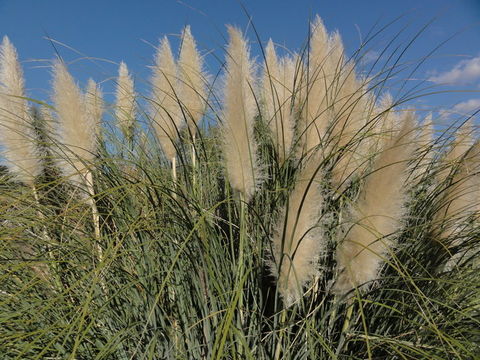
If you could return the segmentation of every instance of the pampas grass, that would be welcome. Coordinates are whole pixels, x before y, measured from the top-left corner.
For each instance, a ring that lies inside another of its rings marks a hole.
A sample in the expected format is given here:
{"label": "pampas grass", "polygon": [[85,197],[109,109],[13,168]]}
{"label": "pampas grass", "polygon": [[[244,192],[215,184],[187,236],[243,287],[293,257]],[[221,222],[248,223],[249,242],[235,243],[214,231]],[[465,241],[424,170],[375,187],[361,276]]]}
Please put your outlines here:
{"label": "pampas grass", "polygon": [[89,80],[86,94],[82,94],[63,62],[57,60],[53,67],[54,80],[53,82],[54,94],[53,98],[58,118],[58,127],[57,140],[62,158],[59,162],[63,175],[80,187],[86,189],[87,201],[91,208],[94,227],[95,245],[99,262],[103,261],[103,251],[99,243],[101,235],[100,224],[100,216],[94,199],[95,193],[94,187],[93,172],[94,163],[97,151],[97,142],[100,131],[100,123],[103,112],[103,102],[100,91],[93,80]]}
{"label": "pampas grass", "polygon": [[[401,82],[405,51],[395,38],[376,63],[386,61],[379,74],[366,73],[355,64],[371,39],[351,58],[338,33],[329,33],[317,17],[305,48],[291,52],[269,42],[262,58],[251,58],[247,37],[230,26],[226,60],[217,77],[207,77],[199,62],[210,63],[216,48],[201,56],[187,26],[182,33],[178,64],[165,37],[159,42],[148,99],[136,94],[127,68],[121,64],[118,74],[101,80],[103,88],[116,81],[114,106],[104,105],[98,85],[91,80],[83,93],[60,60],[54,63],[53,122],[46,102],[28,113],[23,92],[0,93],[6,107],[21,104],[11,120],[12,128],[25,136],[31,126],[35,132],[28,139],[38,139],[40,151],[32,146],[34,157],[45,166],[42,176],[11,177],[15,170],[0,167],[0,352],[7,359],[159,359],[168,358],[191,359],[419,359],[475,358],[479,352],[480,304],[479,250],[480,144],[468,123],[453,134],[440,131],[432,135],[427,122],[422,136],[412,108],[422,91],[415,85],[414,100]],[[19,73],[3,74],[2,87]],[[102,116],[104,108],[114,110],[116,117]],[[128,151],[118,151],[117,143],[128,143]],[[198,152],[189,157],[192,139]],[[21,130],[14,119],[25,117]],[[112,129],[113,120],[126,131]],[[48,160],[52,153],[59,160],[54,164]],[[257,84],[257,65],[263,70]],[[255,47],[264,42],[260,33]],[[8,137],[3,149],[9,154]],[[429,170],[418,177],[419,168]],[[197,96],[208,88],[208,96]]]}
{"label": "pampas grass", "polygon": [[118,127],[119,127],[128,144],[132,144],[134,135],[135,123],[136,97],[134,87],[134,82],[128,70],[127,65],[123,62],[121,62],[119,67],[115,94],[116,98],[115,107],[115,115]]}
{"label": "pampas grass", "polygon": [[253,132],[256,113],[256,103],[253,91],[254,82],[253,71],[253,64],[250,59],[248,45],[239,29],[232,27],[228,28],[230,39],[227,50],[223,116],[224,120],[223,129],[223,147],[226,167],[231,186],[242,194],[247,202],[252,198],[260,179],[257,155],[257,147]]}
{"label": "pampas grass", "polygon": [[480,214],[480,178],[479,174],[480,166],[480,143],[477,141],[473,146],[469,148],[452,168],[451,178],[447,182],[448,186],[442,199],[438,217],[434,220],[442,221],[441,225],[442,231],[436,234],[447,249],[452,255],[445,264],[444,271],[448,271],[459,265],[460,261],[468,251],[468,249],[461,250],[465,240],[462,233],[471,221],[477,222]]}
{"label": "pampas grass", "polygon": [[13,175],[20,181],[28,185],[33,185],[35,179],[42,171],[42,167],[36,145],[36,140],[33,128],[32,118],[29,112],[27,101],[25,95],[23,73],[18,60],[18,56],[16,50],[5,35],[0,46],[0,142],[3,147],[2,155],[5,157],[7,166]]}
{"label": "pampas grass", "polygon": [[311,25],[310,51],[308,58],[308,69],[307,74],[304,104],[302,107],[303,110],[301,128],[302,142],[304,154],[308,154],[317,150],[323,144],[322,140],[325,140],[327,129],[330,121],[329,106],[327,92],[335,76],[335,71],[331,67],[331,62],[326,61],[329,57],[328,50],[328,34],[321,18],[317,16]]}
{"label": "pampas grass", "polygon": [[448,152],[443,161],[444,166],[437,175],[440,186],[444,187],[439,200],[439,204],[433,220],[437,226],[434,233],[437,238],[449,252],[453,251],[453,255],[445,264],[445,270],[451,270],[458,262],[462,255],[461,251],[457,253],[452,249],[459,248],[464,240],[460,234],[472,216],[477,217],[480,209],[479,195],[480,191],[479,176],[479,145],[478,140],[474,145],[473,128],[470,119],[459,128]]}
{"label": "pampas grass", "polygon": [[[72,181],[78,185],[85,185],[90,182],[90,168],[95,160],[97,145],[97,137],[99,133],[98,105],[97,96],[93,93],[87,94],[88,106],[84,96],[72,77],[68,72],[64,63],[57,59],[53,66],[53,73],[54,77],[53,84],[53,100],[55,107],[58,120],[57,141],[60,146],[61,158],[59,164],[63,174],[68,180]],[[90,82],[90,87],[94,84]]]}
{"label": "pampas grass", "polygon": [[413,115],[407,113],[403,120],[404,124],[400,132],[389,141],[385,143],[385,147],[374,163],[372,171],[368,176],[356,204],[353,205],[351,223],[346,225],[344,238],[340,240],[336,254],[339,274],[335,286],[335,291],[343,295],[356,287],[367,286],[377,279],[379,268],[392,251],[395,235],[401,228],[407,197],[405,189],[405,181],[408,175],[408,162],[413,152],[413,138],[414,124]]}
{"label": "pampas grass", "polygon": [[294,137],[295,117],[294,103],[296,62],[293,57],[286,56],[278,59],[273,43],[270,39],[265,49],[265,60],[262,78],[262,114],[265,120],[268,124],[272,134],[272,139],[275,145],[277,157],[280,163],[284,162],[288,156],[291,149]]}
{"label": "pampas grass", "polygon": [[364,131],[371,106],[367,87],[358,81],[354,66],[353,60],[347,61],[340,35],[336,32],[330,36],[328,42],[329,54],[326,61],[330,64],[330,68],[335,69],[333,74],[334,78],[330,91],[333,117],[329,135],[329,145],[332,153],[340,155],[335,164],[332,171],[332,181],[341,192],[346,186],[350,177],[366,162],[359,143],[364,135]]}
{"label": "pampas grass", "polygon": [[177,66],[167,37],[163,37],[157,50],[151,82],[152,86],[152,99],[151,110],[152,124],[158,139],[167,158],[173,162],[176,157],[176,147],[175,142],[177,141],[182,124],[182,119],[177,92],[178,92],[178,77]]}
{"label": "pampas grass", "polygon": [[319,169],[320,163],[317,156],[310,159],[298,175],[295,186],[289,197],[286,205],[279,217],[272,241],[274,261],[270,267],[277,278],[278,289],[283,299],[284,303],[288,306],[301,299],[305,284],[311,283],[318,271],[318,261],[326,246],[326,241],[319,224],[319,220],[323,204],[323,198],[320,185],[322,178]]}
{"label": "pampas grass", "polygon": [[179,89],[178,94],[180,103],[183,107],[187,125],[191,134],[194,137],[197,131],[198,123],[202,117],[206,109],[207,85],[208,77],[204,70],[203,59],[196,47],[196,43],[191,33],[190,26],[186,26],[182,33],[182,42],[178,61],[179,77]]}

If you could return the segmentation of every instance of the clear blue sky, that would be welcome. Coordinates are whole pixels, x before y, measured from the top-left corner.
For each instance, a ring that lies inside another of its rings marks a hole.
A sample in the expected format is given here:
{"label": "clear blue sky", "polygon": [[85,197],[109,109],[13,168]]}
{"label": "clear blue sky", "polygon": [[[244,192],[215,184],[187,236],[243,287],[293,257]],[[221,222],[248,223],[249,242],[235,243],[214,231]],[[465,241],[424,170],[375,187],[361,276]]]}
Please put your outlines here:
{"label": "clear blue sky", "polygon": [[[18,50],[23,63],[30,96],[47,100],[50,92],[50,75],[47,60],[52,59],[57,51],[70,65],[70,69],[82,85],[89,76],[102,83],[108,99],[113,88],[111,78],[116,74],[118,62],[124,60],[135,75],[140,90],[145,90],[155,46],[162,35],[169,35],[174,45],[183,26],[189,24],[202,52],[206,54],[210,72],[216,72],[224,56],[225,24],[234,24],[246,30],[249,22],[241,4],[246,7],[262,41],[272,38],[276,43],[283,44],[293,50],[299,50],[305,42],[308,30],[308,20],[318,13],[329,30],[339,29],[350,54],[357,49],[361,41],[376,23],[384,25],[402,15],[398,22],[384,31],[371,45],[373,55],[380,51],[401,27],[407,27],[400,36],[396,44],[404,44],[424,25],[434,20],[406,53],[404,61],[417,61],[455,32],[461,33],[444,45],[419,68],[414,78],[453,83],[448,89],[470,89],[471,93],[451,93],[418,100],[419,106],[423,104],[442,109],[456,105],[458,110],[480,107],[480,94],[474,92],[480,89],[480,0],[340,0],[331,1],[309,0],[284,1],[280,0],[245,0],[241,2],[233,0],[144,0],[132,1],[110,0],[0,0],[0,27],[2,35],[8,35]],[[258,56],[259,49],[251,26],[248,33],[252,43],[252,52]],[[48,36],[66,45],[54,44],[44,38]]]}

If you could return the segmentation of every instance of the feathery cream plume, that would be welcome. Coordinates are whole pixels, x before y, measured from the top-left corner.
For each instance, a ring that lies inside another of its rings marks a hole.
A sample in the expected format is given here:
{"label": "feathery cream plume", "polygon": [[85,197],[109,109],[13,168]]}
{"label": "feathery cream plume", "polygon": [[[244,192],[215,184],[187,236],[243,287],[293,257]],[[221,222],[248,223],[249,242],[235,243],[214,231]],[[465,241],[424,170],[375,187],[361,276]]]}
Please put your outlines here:
{"label": "feathery cream plume", "polygon": [[134,87],[134,82],[129,72],[126,64],[122,61],[119,67],[116,88],[116,98],[115,115],[117,120],[117,124],[126,139],[130,142],[132,142],[135,125],[135,101],[136,97]]}
{"label": "feathery cream plume", "polygon": [[335,153],[339,153],[340,157],[336,162],[332,170],[332,180],[340,192],[348,185],[348,181],[353,174],[360,171],[366,163],[365,158],[366,154],[363,154],[359,145],[362,140],[364,134],[363,130],[366,124],[366,116],[368,113],[370,97],[366,90],[366,86],[358,81],[356,75],[353,62],[346,62],[342,40],[338,32],[335,32],[329,39],[328,45],[329,49],[329,55],[327,61],[331,65],[328,67],[335,70],[334,81],[332,84],[330,94],[330,100],[333,110],[333,120],[328,147]]}
{"label": "feathery cream plume", "polygon": [[254,119],[256,115],[256,103],[252,88],[254,81],[253,64],[249,57],[249,51],[247,43],[240,30],[233,27],[228,28],[230,39],[227,50],[225,87],[224,88],[224,103],[223,145],[226,168],[231,186],[243,194],[245,202],[249,200],[255,191],[259,180],[259,170],[257,162],[257,147],[254,137]]}
{"label": "feathery cream plume", "polygon": [[[436,234],[444,244],[451,236],[453,241],[445,244],[447,248],[452,249],[463,244],[464,239],[461,235],[461,231],[468,222],[470,217],[474,215],[477,219],[480,212],[480,178],[479,174],[480,168],[480,141],[476,141],[456,162],[451,165],[451,178],[446,180],[446,186],[441,202],[440,208],[437,212],[434,218],[435,224],[439,225],[437,228],[442,230]],[[448,271],[454,268],[469,251],[475,251],[475,249],[464,249],[459,250],[452,255],[444,265],[443,270]]]}
{"label": "feathery cream plume", "polygon": [[190,131],[194,137],[197,129],[197,125],[205,112],[207,91],[206,83],[207,77],[203,69],[203,60],[196,47],[196,43],[191,33],[190,26],[186,26],[183,31],[182,36],[182,43],[180,51],[178,63],[179,75],[179,90],[178,95],[185,112],[186,121]]}
{"label": "feathery cream plume", "polygon": [[[470,119],[459,128],[449,151],[443,160],[442,168],[437,175],[437,180],[443,188],[443,192],[438,209],[434,217],[434,222],[439,230],[436,234],[442,242],[458,232],[470,216],[480,211],[479,196],[480,187],[478,174],[479,168],[480,146],[478,140],[474,145],[473,126]],[[457,261],[458,254],[447,262],[445,269],[451,269]],[[447,246],[452,247],[459,246],[463,240],[459,237],[455,237],[454,241]]]}
{"label": "feathery cream plume", "polygon": [[317,16],[311,26],[310,52],[308,62],[308,76],[306,83],[305,96],[300,131],[305,155],[317,149],[325,137],[330,118],[328,110],[328,92],[334,76],[336,72],[328,66],[332,63],[327,61],[328,55],[328,34],[320,17]]}
{"label": "feathery cream plume", "polygon": [[104,111],[104,106],[103,95],[100,88],[97,84],[93,79],[88,79],[86,91],[84,96],[86,116],[89,117],[88,123],[93,124],[93,128],[97,130],[97,135],[99,135],[100,126]]}
{"label": "feathery cream plume", "polygon": [[154,130],[167,158],[173,160],[176,156],[176,152],[175,143],[178,138],[178,133],[182,125],[182,118],[178,98],[178,81],[177,68],[168,39],[165,35],[160,42],[155,58],[155,64],[151,81],[152,83],[152,99],[153,103],[151,109],[153,125]]}
{"label": "feathery cream plume", "polygon": [[295,108],[298,103],[296,99],[296,69],[298,57],[292,57],[286,56],[281,58],[279,63],[280,71],[280,80],[283,85],[278,92],[281,96],[280,101],[280,105],[282,124],[282,141],[281,148],[279,152],[281,161],[284,161],[287,157],[293,145],[295,126]]}
{"label": "feathery cream plume", "polygon": [[262,111],[264,118],[268,123],[273,134],[274,141],[278,142],[277,122],[275,117],[278,100],[277,102],[278,95],[276,88],[276,84],[279,80],[279,68],[277,55],[272,41],[270,38],[265,49],[265,61],[263,70],[261,87],[262,95],[262,103],[263,101]]}
{"label": "feathery cream plume", "polygon": [[400,228],[406,197],[404,183],[407,176],[408,162],[414,150],[413,141],[414,121],[413,115],[407,113],[404,117],[404,124],[400,132],[386,143],[383,151],[378,156],[374,163],[373,170],[368,176],[352,213],[352,222],[343,239],[338,245],[336,253],[339,274],[333,291],[341,294],[345,293],[356,287],[361,286],[377,278],[379,269],[382,262],[387,256],[394,242],[391,236]]}
{"label": "feathery cream plume", "polygon": [[33,185],[35,177],[41,173],[42,167],[36,145],[36,139],[31,116],[28,109],[28,105],[25,96],[23,72],[19,63],[18,58],[17,51],[5,35],[0,46],[0,141],[4,147],[3,154],[6,160],[6,165],[14,176],[20,181],[29,185]]}
{"label": "feathery cream plume", "polygon": [[[85,96],[84,94],[85,110],[87,123],[92,124],[93,129],[96,130],[96,135],[100,137],[100,125],[104,109],[104,104],[101,91],[95,81],[89,78],[87,85]],[[90,168],[85,172],[85,179],[87,187],[87,190],[90,196],[89,201],[92,211],[95,235],[95,239],[99,240],[101,235],[100,230],[100,217],[94,198],[95,193],[93,179],[93,174]],[[102,250],[99,244],[96,245],[100,261],[103,257]],[[104,287],[103,283],[101,287]]]}
{"label": "feathery cream plume", "polygon": [[400,119],[399,115],[396,110],[394,100],[391,94],[387,92],[380,98],[379,107],[379,117],[380,123],[378,127],[380,128],[380,132],[377,133],[378,139],[377,146],[381,149],[384,145],[384,143],[389,141],[395,135],[395,131],[399,129]]}
{"label": "feathery cream plume", "polygon": [[368,135],[366,139],[366,145],[369,154],[374,155],[381,151],[387,142],[389,142],[399,129],[400,118],[398,112],[396,111],[394,99],[389,92],[385,92],[378,100],[373,100],[373,108],[371,112],[371,118],[367,122],[366,131]]}
{"label": "feathery cream plume", "polygon": [[53,87],[54,93],[53,98],[58,119],[58,141],[63,147],[64,157],[59,164],[64,175],[78,184],[85,184],[89,165],[94,160],[97,148],[98,120],[93,116],[87,114],[86,103],[83,95],[72,77],[68,72],[66,66],[59,60],[53,64],[53,76],[54,74]]}
{"label": "feathery cream plume", "polygon": [[269,40],[265,50],[265,61],[262,80],[262,94],[263,106],[262,111],[265,119],[269,125],[280,162],[285,160],[292,145],[294,132],[294,122],[293,99],[296,64],[294,59],[290,57],[284,57],[278,60],[272,40]]}
{"label": "feathery cream plume", "polygon": [[318,222],[323,203],[323,199],[319,185],[318,156],[310,157],[305,168],[300,171],[294,188],[289,196],[287,205],[283,210],[280,215],[272,241],[274,261],[271,265],[272,272],[276,275],[279,291],[286,305],[290,305],[301,298],[304,286],[314,279],[317,272],[316,268],[317,262],[326,244],[323,238],[323,234],[319,227]]}

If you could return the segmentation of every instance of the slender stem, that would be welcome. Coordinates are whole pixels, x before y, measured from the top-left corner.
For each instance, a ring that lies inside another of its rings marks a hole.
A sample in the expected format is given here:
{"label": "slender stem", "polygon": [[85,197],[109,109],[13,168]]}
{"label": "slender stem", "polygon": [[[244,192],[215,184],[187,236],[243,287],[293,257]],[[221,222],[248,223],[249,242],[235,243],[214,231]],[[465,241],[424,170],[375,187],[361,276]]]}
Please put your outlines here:
{"label": "slender stem", "polygon": [[196,135],[195,132],[192,136],[192,167],[195,168],[196,166],[196,146],[195,148],[196,142]]}
{"label": "slender stem", "polygon": [[[240,228],[239,251],[239,255],[237,272],[237,276],[238,282],[242,282],[243,277],[245,272],[245,258],[246,232],[246,220],[244,195],[240,191],[239,201],[240,199]],[[245,322],[243,306],[243,288],[239,297],[238,307],[239,311],[239,328],[243,329]],[[243,353],[243,350],[240,346],[239,352],[240,357]]]}
{"label": "slender stem", "polygon": [[282,328],[284,327],[286,319],[286,309],[283,309],[282,311],[280,323],[280,333],[275,352],[274,360],[279,360],[282,352],[282,342],[284,334],[284,330]]}
{"label": "slender stem", "polygon": [[101,235],[100,228],[100,218],[98,210],[94,199],[95,193],[93,183],[93,176],[92,171],[88,170],[85,176],[87,189],[89,196],[88,201],[92,211],[92,215],[94,227],[94,232],[96,244],[96,248],[99,262],[102,262],[103,258],[103,251],[99,243]]}
{"label": "slender stem", "polygon": [[345,320],[342,329],[340,338],[336,352],[336,355],[340,355],[340,353],[343,348],[346,338],[346,333],[348,330],[350,326],[351,316],[352,318],[354,304],[352,300],[350,299],[347,306],[348,306],[346,311]]}
{"label": "slender stem", "polygon": [[176,186],[177,181],[177,177],[176,162],[176,156],[175,156],[171,158],[172,174],[172,181],[173,179],[172,194],[173,198],[176,199],[176,192],[177,184]]}
{"label": "slender stem", "polygon": [[193,187],[195,190],[196,184],[196,148],[195,144],[196,138],[196,134],[194,133],[193,132],[192,137],[191,151],[192,159],[192,181]]}

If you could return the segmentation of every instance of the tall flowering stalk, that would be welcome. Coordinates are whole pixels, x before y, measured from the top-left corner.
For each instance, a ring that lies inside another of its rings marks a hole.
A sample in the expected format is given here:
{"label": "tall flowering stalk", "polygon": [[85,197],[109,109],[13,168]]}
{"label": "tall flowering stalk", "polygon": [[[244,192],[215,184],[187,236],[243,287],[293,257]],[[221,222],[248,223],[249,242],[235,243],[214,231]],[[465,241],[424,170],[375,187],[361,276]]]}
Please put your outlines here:
{"label": "tall flowering stalk", "polygon": [[33,128],[33,120],[29,112],[27,103],[25,96],[23,72],[20,66],[18,59],[17,51],[5,35],[0,46],[0,141],[4,148],[2,154],[5,157],[7,166],[13,175],[20,181],[28,185],[33,186],[35,178],[42,172],[42,167],[37,148],[35,134]]}
{"label": "tall flowering stalk", "polygon": [[[458,235],[471,216],[478,215],[480,210],[480,186],[478,173],[480,169],[480,144],[478,141],[474,143],[473,131],[473,123],[469,120],[459,128],[448,152],[443,160],[443,167],[437,175],[440,185],[443,189],[438,208],[433,220],[436,227],[435,234],[446,247],[449,251],[463,244],[463,238]],[[457,264],[463,253],[464,252],[460,251],[452,256],[445,265],[445,270],[450,270]]]}
{"label": "tall flowering stalk", "polygon": [[353,209],[349,227],[345,230],[344,237],[338,245],[336,254],[339,273],[335,286],[335,291],[341,294],[345,293],[356,287],[367,285],[372,281],[377,279],[381,264],[388,256],[394,243],[394,235],[400,228],[404,212],[404,205],[407,198],[405,187],[405,181],[408,175],[408,161],[412,156],[414,148],[414,119],[412,114],[406,114],[403,121],[403,127],[395,136],[385,143],[383,151],[379,154],[373,165],[372,172],[367,176],[365,184]]}
{"label": "tall flowering stalk", "polygon": [[352,175],[358,171],[365,162],[365,154],[362,154],[360,143],[364,141],[364,130],[367,120],[370,104],[366,86],[357,79],[353,61],[346,61],[343,44],[339,33],[335,32],[328,40],[328,56],[327,60],[328,68],[334,69],[332,83],[329,94],[333,117],[333,121],[330,130],[328,146],[334,154],[338,152],[339,156],[332,170],[332,180],[340,191],[346,186]]}
{"label": "tall flowering stalk", "polygon": [[296,64],[294,58],[288,57],[278,58],[273,43],[270,39],[265,49],[265,60],[261,85],[262,91],[262,111],[264,119],[269,125],[278,158],[281,163],[285,161],[292,146],[294,134],[294,88]]}
{"label": "tall flowering stalk", "polygon": [[196,157],[195,141],[198,124],[206,110],[207,85],[208,77],[203,68],[204,66],[202,57],[197,49],[196,43],[191,33],[190,26],[186,26],[182,33],[182,43],[180,51],[178,63],[179,77],[179,99],[182,106],[187,125],[192,138],[192,165],[195,169]]}
{"label": "tall flowering stalk", "polygon": [[203,59],[198,50],[194,39],[191,33],[190,26],[186,26],[182,33],[182,42],[178,61],[179,79],[179,91],[178,96],[185,113],[186,120],[190,133],[195,136],[197,129],[198,123],[201,119],[205,111],[207,91],[207,75],[203,69],[204,65]]}
{"label": "tall flowering stalk", "polygon": [[313,280],[317,272],[318,261],[326,243],[318,223],[323,203],[323,198],[319,184],[321,177],[319,172],[317,156],[309,159],[304,169],[300,171],[293,190],[289,196],[288,201],[279,218],[272,241],[274,262],[270,266],[277,278],[278,288],[284,302],[288,306],[301,298],[304,286]]}
{"label": "tall flowering stalk", "polygon": [[[95,81],[89,79],[84,97],[86,116],[88,123],[94,124],[94,128],[96,132],[95,136],[100,137],[100,125],[104,110],[104,104],[101,91]],[[93,172],[90,170],[85,173],[85,178],[88,191],[90,204],[92,208],[92,213],[96,238],[100,239],[100,218],[94,198],[95,194],[93,178]],[[101,253],[101,248],[99,247]]]}
{"label": "tall flowering stalk", "polygon": [[252,88],[254,83],[253,64],[250,59],[248,45],[241,32],[237,28],[229,27],[230,41],[227,50],[223,116],[224,120],[223,129],[223,145],[226,169],[231,186],[242,194],[245,201],[249,201],[256,189],[259,178],[259,170],[256,151],[257,147],[254,137],[253,131],[256,112],[256,102]]}
{"label": "tall flowering stalk", "polygon": [[151,112],[154,130],[159,141],[167,158],[171,160],[172,168],[172,177],[176,182],[176,148],[175,144],[178,139],[183,120],[179,103],[178,92],[178,75],[177,66],[167,37],[163,37],[158,48],[155,58],[155,64],[153,68],[153,73],[151,81],[152,85],[152,101]]}
{"label": "tall flowering stalk", "polygon": [[99,124],[94,117],[87,113],[86,104],[84,96],[69,73],[64,63],[60,61],[56,61],[53,66],[53,88],[54,92],[53,99],[58,120],[57,138],[62,147],[64,154],[59,162],[63,175],[78,185],[87,185],[87,175],[90,171],[90,167],[96,157],[98,128]]}
{"label": "tall flowering stalk", "polygon": [[330,67],[331,63],[327,61],[328,55],[328,33],[320,17],[317,16],[311,26],[310,50],[308,60],[307,77],[304,92],[304,103],[302,106],[302,120],[300,129],[304,154],[307,154],[317,150],[323,146],[330,120],[328,97],[328,93],[335,74],[333,69]]}
{"label": "tall flowering stalk", "polygon": [[123,62],[121,62],[119,67],[115,94],[116,98],[115,109],[115,115],[117,122],[117,124],[130,146],[133,142],[133,139],[135,127],[135,112],[136,104],[135,106],[136,97],[134,87],[134,82],[128,70],[127,65]]}
{"label": "tall flowering stalk", "polygon": [[54,94],[53,99],[57,113],[58,121],[58,141],[64,156],[60,162],[61,171],[69,179],[87,190],[89,206],[91,206],[94,225],[95,237],[97,241],[97,250],[100,261],[102,260],[102,250],[98,242],[100,238],[100,224],[99,215],[94,198],[95,194],[92,169],[97,150],[97,139],[99,135],[100,123],[103,111],[103,103],[99,89],[93,80],[89,80],[86,94],[83,94],[76,84],[73,78],[68,72],[64,62],[56,61],[53,66],[53,86]]}

